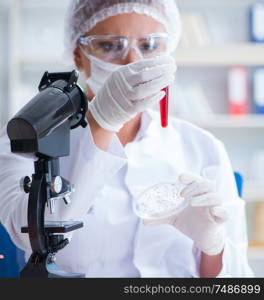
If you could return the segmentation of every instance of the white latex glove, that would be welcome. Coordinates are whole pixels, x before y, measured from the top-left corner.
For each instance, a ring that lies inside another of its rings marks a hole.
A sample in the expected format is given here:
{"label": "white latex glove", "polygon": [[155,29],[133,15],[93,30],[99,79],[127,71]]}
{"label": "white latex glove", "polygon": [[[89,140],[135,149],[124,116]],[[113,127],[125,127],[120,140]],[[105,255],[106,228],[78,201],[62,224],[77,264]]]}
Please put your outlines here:
{"label": "white latex glove", "polygon": [[123,125],[139,113],[142,112],[163,98],[165,94],[165,92],[161,90],[171,84],[174,80],[174,74],[176,70],[175,60],[170,56],[163,56],[152,59],[148,59],[125,65],[121,67],[110,75],[103,86],[94,98],[89,106],[89,109],[94,118],[101,127],[107,130],[116,132],[120,130]]}
{"label": "white latex glove", "polygon": [[228,218],[228,211],[223,205],[224,200],[217,194],[215,183],[196,175],[189,173],[185,173],[179,176],[179,181],[187,186],[181,191],[181,196],[185,198],[189,203],[187,207],[183,211],[178,214],[165,219],[151,220],[144,220],[144,224],[149,225],[170,224],[194,241],[194,246],[201,250],[204,253],[210,255],[216,255],[221,253],[224,247],[225,241],[225,232],[223,224]]}

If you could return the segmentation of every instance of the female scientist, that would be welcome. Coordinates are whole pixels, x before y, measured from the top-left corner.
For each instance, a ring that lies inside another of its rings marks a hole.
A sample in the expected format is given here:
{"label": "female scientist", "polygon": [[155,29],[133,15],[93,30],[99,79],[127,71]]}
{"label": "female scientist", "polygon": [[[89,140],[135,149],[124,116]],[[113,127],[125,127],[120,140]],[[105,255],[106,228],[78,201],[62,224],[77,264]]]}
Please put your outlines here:
{"label": "female scientist", "polygon": [[[68,206],[58,203],[54,215],[46,215],[46,220],[83,220],[84,227],[72,233],[70,244],[57,254],[57,263],[67,271],[84,273],[89,277],[253,277],[247,258],[247,239],[245,219],[245,203],[238,196],[231,164],[222,143],[209,133],[185,121],[171,118],[169,128],[161,128],[158,114],[149,109],[164,97],[163,89],[173,83],[176,69],[174,61],[170,55],[175,49],[180,39],[180,18],[174,0],[73,0],[70,5],[66,25],[66,36],[67,50],[78,69],[84,73],[87,80],[89,105],[87,117],[89,124],[87,129],[79,128],[72,131],[70,156],[61,159],[61,175],[75,185],[75,192],[72,196],[72,203]],[[25,250],[27,259],[31,253],[28,235],[20,233],[20,228],[27,223],[27,196],[19,189],[18,178],[33,174],[33,157],[10,153],[10,146],[5,127],[0,138],[0,218],[16,245]],[[184,186],[181,195],[188,200],[188,205],[183,211],[168,218],[149,224],[136,216],[132,208],[137,195],[154,184],[179,179]]]}

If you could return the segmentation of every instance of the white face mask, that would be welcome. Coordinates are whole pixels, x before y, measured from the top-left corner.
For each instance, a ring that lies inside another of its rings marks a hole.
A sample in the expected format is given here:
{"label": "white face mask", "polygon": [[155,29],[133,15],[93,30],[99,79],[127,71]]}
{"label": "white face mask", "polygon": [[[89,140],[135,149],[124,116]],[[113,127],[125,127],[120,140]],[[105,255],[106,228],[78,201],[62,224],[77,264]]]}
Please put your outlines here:
{"label": "white face mask", "polygon": [[104,61],[91,55],[84,53],[86,57],[90,60],[91,66],[91,75],[86,81],[86,82],[92,90],[94,94],[96,94],[104,84],[107,79],[111,74],[122,66],[123,65],[114,64],[107,62]]}

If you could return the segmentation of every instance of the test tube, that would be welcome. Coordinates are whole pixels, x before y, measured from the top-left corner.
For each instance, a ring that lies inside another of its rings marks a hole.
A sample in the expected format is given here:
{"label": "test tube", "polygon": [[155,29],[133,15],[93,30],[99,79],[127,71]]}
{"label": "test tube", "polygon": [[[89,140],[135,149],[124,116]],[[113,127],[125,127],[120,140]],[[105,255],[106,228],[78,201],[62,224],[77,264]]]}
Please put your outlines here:
{"label": "test tube", "polygon": [[168,104],[169,98],[168,100],[169,94],[169,88],[167,87],[162,90],[166,93],[164,97],[160,102],[160,113],[161,125],[164,129],[165,128],[168,126]]}

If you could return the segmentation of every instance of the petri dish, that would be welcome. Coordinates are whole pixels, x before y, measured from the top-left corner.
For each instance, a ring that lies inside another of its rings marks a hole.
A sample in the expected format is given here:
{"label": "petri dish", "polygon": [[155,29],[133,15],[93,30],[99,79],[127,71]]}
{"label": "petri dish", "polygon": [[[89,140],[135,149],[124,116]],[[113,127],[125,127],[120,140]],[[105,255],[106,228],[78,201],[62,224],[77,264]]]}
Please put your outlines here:
{"label": "petri dish", "polygon": [[133,204],[133,209],[136,215],[141,218],[147,220],[152,220],[164,218],[169,217],[178,213],[188,206],[188,201],[184,198],[180,196],[180,194],[185,185],[178,182],[166,182],[154,185],[147,189],[136,198]]}

